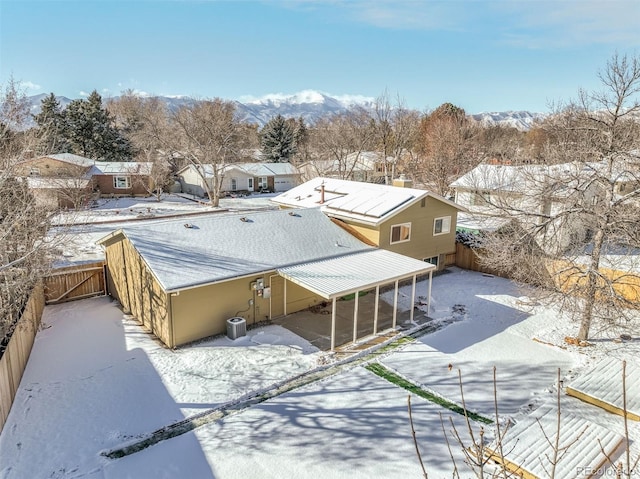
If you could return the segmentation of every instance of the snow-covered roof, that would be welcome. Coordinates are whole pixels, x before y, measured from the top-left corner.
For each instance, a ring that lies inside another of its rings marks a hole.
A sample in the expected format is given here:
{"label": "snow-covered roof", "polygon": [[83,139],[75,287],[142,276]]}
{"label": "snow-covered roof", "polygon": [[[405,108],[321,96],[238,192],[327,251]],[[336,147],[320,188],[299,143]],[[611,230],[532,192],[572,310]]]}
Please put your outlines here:
{"label": "snow-covered roof", "polygon": [[289,280],[327,299],[341,296],[358,291],[372,288],[381,283],[386,283],[435,270],[436,266],[429,263],[395,253],[387,250],[375,249],[336,258],[332,258],[278,269],[279,274]]}
{"label": "snow-covered roof", "polygon": [[[448,204],[458,209],[463,209],[451,201],[425,190],[345,180],[326,178],[315,178],[273,198],[274,203],[288,207],[321,208],[324,213],[332,217],[347,218],[368,223],[377,224],[398,213],[417,201],[430,196]],[[320,203],[323,195],[325,200]]]}
{"label": "snow-covered roof", "polygon": [[[596,471],[608,465],[608,458],[612,457],[625,440],[623,436],[590,420],[585,417],[563,412],[561,418],[560,445],[569,448],[560,452],[562,458],[556,465],[554,477],[569,479],[587,477],[585,471]],[[557,435],[558,410],[553,406],[543,406],[507,430],[502,442],[505,464],[510,471],[529,477],[548,477],[552,466],[551,461],[554,456],[553,446]],[[502,461],[498,453],[498,445],[494,443],[488,449],[496,453],[494,457],[498,462]]]}
{"label": "snow-covered roof", "polygon": [[54,154],[46,155],[40,158],[49,158],[65,162],[74,164],[80,166],[92,166],[95,160],[69,153],[60,153],[58,154]]}
{"label": "snow-covered roof", "polygon": [[[552,165],[503,165],[481,164],[476,167],[450,184],[451,188],[463,189],[514,192],[522,192],[547,186],[552,193],[556,196],[566,195],[575,189],[584,189],[589,186],[594,175],[606,174],[605,169],[606,165],[602,162],[570,162]],[[619,174],[621,179],[627,177],[614,168],[614,178]]]}
{"label": "snow-covered roof", "polygon": [[153,164],[150,162],[109,162],[95,161],[95,167],[99,170],[94,174],[102,174],[109,175],[116,174],[139,175],[146,175],[150,174]]}
{"label": "snow-covered roof", "polygon": [[215,214],[196,218],[161,221],[149,224],[127,226],[100,240],[103,244],[121,233],[127,237],[142,257],[165,290],[172,291],[213,283],[293,265],[335,257],[372,249],[336,225],[319,210],[276,210],[222,216]]}
{"label": "snow-covered roof", "polygon": [[[622,376],[622,361],[616,358],[610,357],[600,361],[592,368],[584,372],[567,387],[568,394],[578,397],[586,401],[605,405],[616,411],[623,411]],[[640,417],[640,367],[633,363],[627,362],[626,369],[626,407],[628,412],[636,418]]]}
{"label": "snow-covered roof", "polygon": [[483,231],[487,232],[497,230],[508,223],[509,219],[501,217],[482,215],[462,212],[458,214],[456,224],[456,230],[461,231],[478,232]]}
{"label": "snow-covered roof", "polygon": [[[238,170],[248,175],[259,177],[298,175],[300,174],[297,168],[293,165],[289,163],[231,163],[218,167],[220,172],[226,174],[234,170]],[[208,177],[213,175],[213,165],[207,164],[197,167]],[[178,174],[183,171],[192,168],[197,168],[193,165],[188,165],[178,171]]]}

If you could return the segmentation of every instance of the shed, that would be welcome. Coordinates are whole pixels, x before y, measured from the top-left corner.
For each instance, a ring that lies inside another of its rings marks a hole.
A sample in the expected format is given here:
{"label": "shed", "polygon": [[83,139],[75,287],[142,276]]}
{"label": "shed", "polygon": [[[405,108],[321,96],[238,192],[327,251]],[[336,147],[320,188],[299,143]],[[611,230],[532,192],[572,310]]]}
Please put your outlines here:
{"label": "shed", "polygon": [[[583,372],[583,374],[573,381],[566,388],[567,394],[599,407],[615,414],[623,416],[625,407],[623,403],[623,384],[622,380],[623,368],[623,362],[619,359],[610,357],[604,359],[591,368]],[[640,368],[634,363],[627,362],[625,373],[627,418],[640,422]]]}

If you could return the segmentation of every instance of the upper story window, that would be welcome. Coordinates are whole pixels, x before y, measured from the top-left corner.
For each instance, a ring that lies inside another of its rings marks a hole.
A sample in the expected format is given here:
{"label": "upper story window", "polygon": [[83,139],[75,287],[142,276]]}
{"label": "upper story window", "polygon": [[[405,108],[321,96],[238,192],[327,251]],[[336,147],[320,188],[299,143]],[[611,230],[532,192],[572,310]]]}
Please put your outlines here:
{"label": "upper story window", "polygon": [[32,167],[31,166],[29,175],[32,176],[40,176],[40,169],[37,167]]}
{"label": "upper story window", "polygon": [[392,244],[410,241],[411,223],[403,223],[405,224],[393,225],[391,228],[391,233],[390,244]]}
{"label": "upper story window", "polygon": [[113,185],[115,189],[127,189],[131,188],[131,180],[129,176],[114,176],[113,179]]}
{"label": "upper story window", "polygon": [[451,222],[451,216],[444,217],[435,218],[434,221],[433,235],[446,234],[450,232]]}

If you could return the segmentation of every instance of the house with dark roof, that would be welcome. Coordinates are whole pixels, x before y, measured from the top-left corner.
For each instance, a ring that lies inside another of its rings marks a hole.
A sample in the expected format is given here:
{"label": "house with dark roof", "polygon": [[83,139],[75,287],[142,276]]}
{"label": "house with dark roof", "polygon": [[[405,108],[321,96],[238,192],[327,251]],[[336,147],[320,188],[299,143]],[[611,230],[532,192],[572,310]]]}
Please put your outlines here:
{"label": "house with dark roof", "polygon": [[[145,225],[133,224],[113,232],[99,241],[105,250],[110,294],[119,300],[125,310],[129,312],[170,348],[226,331],[228,318],[242,316],[249,325],[310,308],[321,303],[333,303],[331,345],[335,347],[336,301],[345,296],[375,289],[377,296],[381,285],[395,285],[397,295],[398,281],[413,279],[414,291],[417,275],[430,274],[436,268],[431,264],[367,245],[334,223],[318,209],[261,211],[243,215],[224,215],[214,214],[186,219],[156,221]],[[358,320],[357,305],[354,314],[354,325]]]}
{"label": "house with dark roof", "polygon": [[396,186],[326,178],[316,178],[271,199],[282,208],[317,208],[352,235],[373,246],[434,264],[440,269],[445,268],[447,255],[455,252],[455,235],[457,215],[463,208],[451,201],[429,191],[413,188],[408,180],[400,179],[395,181]]}

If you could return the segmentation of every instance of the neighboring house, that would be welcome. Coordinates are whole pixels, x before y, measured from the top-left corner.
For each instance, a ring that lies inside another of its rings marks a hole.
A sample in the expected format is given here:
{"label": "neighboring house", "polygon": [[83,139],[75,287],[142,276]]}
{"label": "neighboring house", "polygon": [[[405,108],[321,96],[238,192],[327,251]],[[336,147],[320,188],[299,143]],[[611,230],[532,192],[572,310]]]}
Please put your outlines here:
{"label": "neighboring house", "polygon": [[52,207],[73,208],[83,205],[91,198],[93,185],[92,180],[92,171],[95,160],[68,153],[62,153],[33,158],[17,163],[14,167],[15,176],[26,178],[30,189],[34,194],[36,201],[39,205]]}
{"label": "neighboring house", "polygon": [[125,162],[101,162],[69,153],[63,153],[44,156],[23,161],[15,165],[14,169],[16,176],[26,178],[30,188],[40,204],[55,207],[75,208],[84,205],[94,196],[114,196],[149,195],[147,188],[150,184],[151,163]]}
{"label": "neighboring house", "polygon": [[[512,219],[517,219],[524,228],[533,228],[550,217],[560,217],[559,213],[570,207],[578,201],[584,204],[594,204],[601,193],[601,189],[597,182],[591,181],[593,171],[601,166],[597,164],[566,163],[554,165],[524,165],[520,166],[481,164],[449,185],[455,192],[455,201],[468,211],[459,220],[459,229],[474,232],[497,230]],[[549,225],[547,234],[543,237],[538,238],[538,243],[546,248],[566,248],[577,240],[584,240],[589,234],[589,230],[575,217],[570,224],[558,221]]]}
{"label": "neighboring house", "polygon": [[[234,163],[223,166],[220,170],[222,177],[221,193],[246,192],[281,192],[286,191],[297,185],[300,179],[300,174],[295,166],[289,163]],[[214,170],[212,165],[204,165],[198,168],[191,164],[177,171],[177,176],[181,184],[183,192],[203,197],[207,196],[203,176],[211,187],[212,183]]]}
{"label": "neighboring house", "polygon": [[[301,164],[299,168],[302,178],[306,181],[317,178],[330,178],[377,183],[384,183],[384,164],[381,153],[376,152],[367,151],[363,152],[354,152],[349,154],[342,160],[315,160]],[[387,164],[390,165],[396,161],[393,157],[387,157]],[[390,170],[387,174],[391,175]]]}
{"label": "neighboring house", "polygon": [[405,186],[394,186],[325,178],[316,178],[271,199],[282,208],[317,208],[352,234],[374,246],[434,264],[440,269],[444,269],[446,255],[455,252],[455,233],[458,212],[463,209],[457,204],[429,191],[411,188],[408,180],[396,180],[396,184]]}
{"label": "neighboring house", "polygon": [[147,162],[100,162],[96,161],[94,167],[93,174],[94,186],[99,192],[100,196],[137,196],[148,195],[153,187],[150,177],[153,163]]}
{"label": "neighboring house", "polygon": [[167,346],[174,347],[209,336],[225,332],[227,318],[243,316],[249,325],[309,308],[323,302],[333,302],[332,329],[332,348],[335,337],[335,300],[346,295],[379,287],[412,278],[415,286],[416,276],[432,272],[434,266],[414,259],[368,246],[337,226],[318,209],[301,210],[272,210],[240,215],[208,215],[195,218],[161,221],[140,225],[131,224],[110,234],[98,242],[105,248],[110,293],[119,300],[125,310],[132,314]]}

